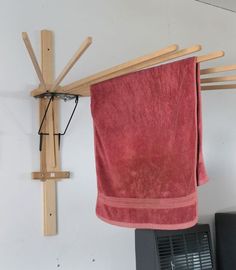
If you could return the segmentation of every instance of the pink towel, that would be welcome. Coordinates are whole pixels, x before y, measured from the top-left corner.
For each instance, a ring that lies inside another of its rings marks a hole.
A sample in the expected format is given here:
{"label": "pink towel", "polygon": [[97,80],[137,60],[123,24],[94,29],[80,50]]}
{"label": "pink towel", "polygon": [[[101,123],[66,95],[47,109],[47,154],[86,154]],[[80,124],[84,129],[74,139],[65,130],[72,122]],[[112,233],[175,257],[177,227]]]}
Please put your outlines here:
{"label": "pink towel", "polygon": [[199,66],[196,61],[196,56],[186,59],[125,75],[96,84],[91,87],[91,108],[94,126],[95,151],[98,192],[96,212],[97,216],[106,222],[121,226],[139,228],[166,229],[181,229],[191,227],[197,223],[197,186],[206,182],[207,178],[202,155],[201,98],[200,100]]}

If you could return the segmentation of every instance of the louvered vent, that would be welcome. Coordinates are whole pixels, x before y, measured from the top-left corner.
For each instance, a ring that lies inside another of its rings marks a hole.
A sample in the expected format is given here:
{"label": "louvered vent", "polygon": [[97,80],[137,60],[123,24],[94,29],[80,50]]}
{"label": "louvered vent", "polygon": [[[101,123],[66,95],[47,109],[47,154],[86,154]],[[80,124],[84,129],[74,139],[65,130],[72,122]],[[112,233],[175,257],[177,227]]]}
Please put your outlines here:
{"label": "louvered vent", "polygon": [[210,246],[209,236],[208,232],[201,231],[195,232],[183,233],[182,230],[181,234],[177,234],[173,235],[165,236],[156,235],[157,250],[159,254],[160,266],[160,270],[207,270],[214,269],[213,266],[211,251]]}

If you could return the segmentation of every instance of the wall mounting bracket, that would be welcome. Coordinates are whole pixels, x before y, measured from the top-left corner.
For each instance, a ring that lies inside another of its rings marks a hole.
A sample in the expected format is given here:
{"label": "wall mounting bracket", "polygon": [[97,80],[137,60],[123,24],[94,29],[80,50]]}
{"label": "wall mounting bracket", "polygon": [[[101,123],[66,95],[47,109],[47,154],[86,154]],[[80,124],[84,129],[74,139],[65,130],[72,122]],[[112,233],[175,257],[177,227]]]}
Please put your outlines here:
{"label": "wall mounting bracket", "polygon": [[[36,96],[39,100],[40,127],[38,133],[40,136],[40,172],[32,172],[32,179],[41,180],[43,185],[43,200],[44,228],[44,235],[53,235],[57,234],[57,199],[56,184],[58,180],[66,179],[70,177],[70,172],[66,171],[61,171],[60,156],[60,144],[61,136],[65,135],[69,126],[78,104],[79,95],[68,94],[59,92],[60,88],[60,83],[83,54],[92,42],[90,37],[86,38],[79,48],[56,79],[54,81],[54,57],[53,34],[51,31],[45,30],[41,30],[41,68],[38,62],[26,31],[22,33],[22,37],[29,54],[40,83],[38,89],[42,92]],[[61,99],[65,101],[75,99],[75,104],[72,113],[66,126],[63,132],[59,132],[59,107]]]}
{"label": "wall mounting bracket", "polygon": [[40,98],[49,98],[48,104],[47,105],[38,131],[38,135],[40,136],[39,150],[42,151],[43,137],[44,136],[50,134],[47,132],[42,132],[42,128],[46,118],[50,105],[51,105],[54,98],[59,98],[65,101],[66,102],[69,100],[75,99],[75,104],[69,119],[65,128],[63,132],[54,133],[54,136],[58,136],[58,146],[60,150],[61,135],[62,136],[64,136],[66,133],[73,117],[77,107],[79,98],[79,95],[71,95],[56,93],[46,93],[41,95],[40,94]]}

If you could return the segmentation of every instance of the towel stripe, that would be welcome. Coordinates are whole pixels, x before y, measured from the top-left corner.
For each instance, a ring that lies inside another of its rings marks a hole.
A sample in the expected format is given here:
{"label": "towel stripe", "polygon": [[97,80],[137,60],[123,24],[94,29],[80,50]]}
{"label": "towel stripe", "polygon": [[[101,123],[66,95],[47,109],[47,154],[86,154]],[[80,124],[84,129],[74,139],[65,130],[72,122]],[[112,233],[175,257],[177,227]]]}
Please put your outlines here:
{"label": "towel stripe", "polygon": [[156,209],[170,209],[189,206],[195,204],[197,201],[197,196],[196,192],[186,196],[175,198],[151,198],[153,199],[147,198],[119,198],[115,197],[107,196],[103,194],[99,193],[97,198],[98,202],[105,204],[112,207],[131,208],[144,208],[151,209],[149,208]]}

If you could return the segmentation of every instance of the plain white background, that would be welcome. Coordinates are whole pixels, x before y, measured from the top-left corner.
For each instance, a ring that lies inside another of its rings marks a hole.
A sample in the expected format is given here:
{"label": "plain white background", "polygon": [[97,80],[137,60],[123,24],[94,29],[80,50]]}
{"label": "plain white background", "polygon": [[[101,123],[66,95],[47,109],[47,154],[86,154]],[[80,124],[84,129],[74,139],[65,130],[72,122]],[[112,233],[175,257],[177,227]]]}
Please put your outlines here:
{"label": "plain white background", "polygon": [[[134,231],[109,225],[98,220],[95,215],[96,181],[94,158],[92,121],[90,111],[90,98],[84,98],[80,100],[78,109],[67,134],[62,143],[62,169],[72,171],[72,178],[58,183],[58,203],[59,235],[52,237],[42,237],[42,184],[31,180],[31,172],[39,170],[38,138],[37,134],[38,122],[38,102],[29,96],[30,90],[37,86],[38,81],[21,39],[21,31],[28,31],[39,59],[40,43],[39,32],[42,28],[55,31],[55,46],[56,54],[55,69],[58,74],[86,36],[92,36],[94,41],[92,45],[63,83],[68,83],[101,70],[162,48],[170,44],[176,43],[183,47],[195,44],[203,44],[202,54],[221,49],[225,50],[226,54],[225,58],[201,65],[204,67],[236,63],[236,35],[235,30],[236,14],[231,12],[212,7],[192,0],[119,0],[85,0],[20,0],[0,0],[0,114],[0,270],[51,270],[55,269],[72,270],[78,269],[89,270],[135,270]],[[236,200],[236,90],[203,92],[204,152],[210,182],[199,189],[199,211],[200,221],[213,224],[214,212],[235,210]],[[66,104],[63,108],[63,125],[71,109],[71,104]]]}

